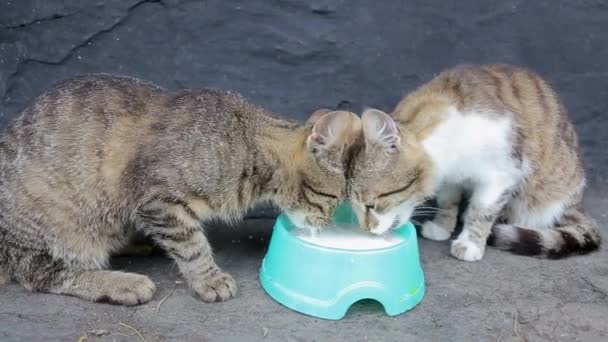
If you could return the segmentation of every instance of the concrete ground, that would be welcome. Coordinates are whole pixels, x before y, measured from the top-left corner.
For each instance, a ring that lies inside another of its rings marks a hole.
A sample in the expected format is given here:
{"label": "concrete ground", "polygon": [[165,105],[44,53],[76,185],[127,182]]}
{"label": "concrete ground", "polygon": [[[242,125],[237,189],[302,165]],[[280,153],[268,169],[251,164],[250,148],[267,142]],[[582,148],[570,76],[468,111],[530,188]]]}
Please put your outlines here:
{"label": "concrete ground", "polygon": [[[472,263],[459,261],[449,256],[449,244],[420,240],[421,257],[426,277],[427,294],[421,304],[412,311],[393,318],[386,316],[376,302],[356,303],[342,321],[325,321],[296,313],[273,301],[261,289],[258,279],[258,270],[266,248],[272,224],[272,220],[247,220],[237,228],[212,230],[211,235],[218,263],[236,278],[240,287],[237,297],[225,303],[205,304],[196,299],[185,285],[175,283],[180,279],[177,270],[169,260],[162,257],[116,258],[112,268],[147,274],[158,285],[158,291],[150,303],[136,307],[127,307],[92,303],[66,296],[30,293],[14,283],[0,288],[0,340],[5,341],[182,341],[477,341],[608,341],[608,252],[605,248],[593,254],[556,261],[517,256],[489,248],[483,261]],[[608,222],[608,200],[602,187],[592,187],[586,198],[586,207],[605,227]]]}

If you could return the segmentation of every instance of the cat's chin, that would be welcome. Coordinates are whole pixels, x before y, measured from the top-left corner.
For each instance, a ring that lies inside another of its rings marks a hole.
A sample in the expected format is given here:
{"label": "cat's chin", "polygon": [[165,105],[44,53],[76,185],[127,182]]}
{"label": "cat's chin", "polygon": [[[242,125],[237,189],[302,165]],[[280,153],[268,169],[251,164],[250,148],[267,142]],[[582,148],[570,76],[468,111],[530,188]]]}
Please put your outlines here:
{"label": "cat's chin", "polygon": [[396,207],[385,214],[380,214],[374,213],[374,215],[378,221],[378,225],[370,230],[371,233],[377,235],[381,235],[385,234],[391,230],[396,229],[402,224],[409,221],[410,218],[413,211],[413,207],[405,203],[397,207]]}
{"label": "cat's chin", "polygon": [[376,235],[385,235],[391,231],[396,229],[399,228],[402,222],[397,217],[390,226],[386,227],[377,227],[369,231],[373,234]]}
{"label": "cat's chin", "polygon": [[381,228],[377,227],[373,229],[369,232],[375,235],[380,236],[385,234],[391,229],[389,228]]}
{"label": "cat's chin", "polygon": [[304,213],[294,210],[285,210],[286,215],[294,226],[299,230],[305,231],[309,231],[313,235],[318,234],[321,228],[312,225],[308,222],[307,217]]}

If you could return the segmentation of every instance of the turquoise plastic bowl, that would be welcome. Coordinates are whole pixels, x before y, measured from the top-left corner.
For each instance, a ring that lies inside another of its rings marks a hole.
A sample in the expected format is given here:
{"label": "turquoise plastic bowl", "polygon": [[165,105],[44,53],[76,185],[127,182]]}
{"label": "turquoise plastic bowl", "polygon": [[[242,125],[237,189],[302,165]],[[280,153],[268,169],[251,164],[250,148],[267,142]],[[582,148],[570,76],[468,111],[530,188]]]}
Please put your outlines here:
{"label": "turquoise plastic bowl", "polygon": [[[376,249],[351,249],[327,247],[307,241],[297,234],[297,230],[285,215],[280,215],[275,224],[269,247],[260,271],[261,286],[274,300],[291,309],[304,314],[324,319],[337,320],[345,316],[350,306],[361,300],[368,299],[375,300],[381,304],[388,315],[393,316],[401,314],[411,309],[421,301],[425,292],[424,277],[420,262],[415,227],[410,223],[404,224],[392,233],[398,242],[390,246]],[[356,219],[349,206],[344,204],[337,208],[334,218],[336,225],[356,225]]]}

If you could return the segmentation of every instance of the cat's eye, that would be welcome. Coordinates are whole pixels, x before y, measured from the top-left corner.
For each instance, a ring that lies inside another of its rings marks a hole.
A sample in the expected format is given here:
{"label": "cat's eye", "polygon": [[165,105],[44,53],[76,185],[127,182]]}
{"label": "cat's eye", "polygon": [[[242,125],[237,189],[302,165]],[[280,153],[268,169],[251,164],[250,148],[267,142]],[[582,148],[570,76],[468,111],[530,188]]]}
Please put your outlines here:
{"label": "cat's eye", "polygon": [[404,186],[395,190],[378,195],[378,198],[381,198],[389,196],[403,192],[410,188],[418,178],[417,174],[416,176],[411,178],[409,182]]}
{"label": "cat's eye", "polygon": [[319,196],[335,199],[339,198],[338,197],[318,190],[314,188],[305,182],[302,182],[302,186],[308,190]]}

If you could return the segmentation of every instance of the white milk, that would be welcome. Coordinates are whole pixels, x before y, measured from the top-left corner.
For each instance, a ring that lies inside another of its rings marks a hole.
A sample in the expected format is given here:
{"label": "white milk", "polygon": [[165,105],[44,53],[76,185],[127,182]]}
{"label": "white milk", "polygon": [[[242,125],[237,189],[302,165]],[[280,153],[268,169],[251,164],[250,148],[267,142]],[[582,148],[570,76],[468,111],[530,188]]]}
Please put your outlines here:
{"label": "white milk", "polygon": [[322,229],[319,233],[313,234],[309,230],[301,229],[296,229],[292,232],[297,235],[301,240],[320,246],[338,249],[355,250],[369,250],[385,248],[396,245],[403,241],[403,238],[393,234],[391,230],[384,235],[378,236],[362,230],[357,226],[347,226],[343,225],[337,226],[333,225]]}

